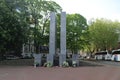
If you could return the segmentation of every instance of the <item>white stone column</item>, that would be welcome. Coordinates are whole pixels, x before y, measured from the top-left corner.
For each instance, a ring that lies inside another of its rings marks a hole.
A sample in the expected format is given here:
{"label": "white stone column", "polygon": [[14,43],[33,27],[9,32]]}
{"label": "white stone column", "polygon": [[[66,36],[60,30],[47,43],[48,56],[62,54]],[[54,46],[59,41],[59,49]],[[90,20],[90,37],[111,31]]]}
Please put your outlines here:
{"label": "white stone column", "polygon": [[67,13],[63,12],[61,14],[61,25],[60,29],[61,27],[60,32],[60,51],[59,62],[59,66],[62,66],[63,62],[66,61],[66,14]]}
{"label": "white stone column", "polygon": [[60,38],[60,53],[62,54],[66,54],[66,14],[67,13],[63,12],[61,14],[61,25]]}
{"label": "white stone column", "polygon": [[51,12],[50,17],[50,30],[49,43],[49,54],[55,54],[56,48],[56,25],[55,16],[55,12]]}
{"label": "white stone column", "polygon": [[53,64],[54,59],[53,55],[54,56],[56,52],[56,21],[55,12],[51,12],[50,15],[50,29],[49,42],[49,54],[47,54],[47,62],[51,62]]}

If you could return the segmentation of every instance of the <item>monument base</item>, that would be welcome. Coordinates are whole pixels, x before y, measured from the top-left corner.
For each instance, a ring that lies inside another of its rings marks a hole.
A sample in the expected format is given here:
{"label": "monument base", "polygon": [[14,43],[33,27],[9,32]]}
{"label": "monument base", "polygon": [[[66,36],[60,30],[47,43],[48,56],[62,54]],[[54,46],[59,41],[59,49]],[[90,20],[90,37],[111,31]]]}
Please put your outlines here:
{"label": "monument base", "polygon": [[63,62],[66,62],[66,54],[60,54],[59,57],[59,66],[62,66]]}

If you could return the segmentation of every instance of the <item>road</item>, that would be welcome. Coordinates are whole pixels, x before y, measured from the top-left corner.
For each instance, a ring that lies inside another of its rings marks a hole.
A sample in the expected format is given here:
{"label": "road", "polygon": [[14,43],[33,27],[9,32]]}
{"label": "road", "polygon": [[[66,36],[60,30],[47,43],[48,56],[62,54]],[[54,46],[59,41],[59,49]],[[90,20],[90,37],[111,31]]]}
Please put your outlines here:
{"label": "road", "polygon": [[98,65],[96,64],[100,65],[109,66],[113,66],[120,67],[120,62],[110,61],[97,60],[80,60],[80,61],[89,63],[94,64]]}

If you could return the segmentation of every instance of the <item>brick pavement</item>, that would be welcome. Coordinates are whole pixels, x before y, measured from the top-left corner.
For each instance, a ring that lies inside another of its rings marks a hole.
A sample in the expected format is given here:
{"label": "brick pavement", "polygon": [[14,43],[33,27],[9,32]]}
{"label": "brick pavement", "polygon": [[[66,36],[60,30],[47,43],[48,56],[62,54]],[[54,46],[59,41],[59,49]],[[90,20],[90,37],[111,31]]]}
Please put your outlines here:
{"label": "brick pavement", "polygon": [[99,66],[94,67],[90,66],[92,67],[85,67],[71,68],[73,67],[68,68],[54,67],[50,68],[40,67],[35,68],[32,66],[0,66],[0,80],[120,80],[120,68],[118,67],[112,67],[108,66],[110,67],[101,66],[97,67]]}

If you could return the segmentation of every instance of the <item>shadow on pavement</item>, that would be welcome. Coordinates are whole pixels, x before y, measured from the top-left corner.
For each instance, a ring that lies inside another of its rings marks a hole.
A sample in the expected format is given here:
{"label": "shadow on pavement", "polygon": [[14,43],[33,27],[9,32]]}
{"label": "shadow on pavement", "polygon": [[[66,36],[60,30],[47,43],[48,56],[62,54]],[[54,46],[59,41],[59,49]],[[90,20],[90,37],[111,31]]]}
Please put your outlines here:
{"label": "shadow on pavement", "polygon": [[79,64],[80,67],[103,67],[105,65],[95,64],[94,64],[86,62],[80,61]]}

